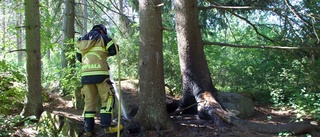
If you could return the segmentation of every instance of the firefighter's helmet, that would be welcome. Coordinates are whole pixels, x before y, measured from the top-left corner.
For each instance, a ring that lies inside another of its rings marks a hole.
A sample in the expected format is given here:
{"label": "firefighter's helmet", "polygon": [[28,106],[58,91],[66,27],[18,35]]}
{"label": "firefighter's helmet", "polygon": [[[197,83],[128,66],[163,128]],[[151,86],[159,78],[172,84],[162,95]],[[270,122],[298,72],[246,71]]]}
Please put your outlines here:
{"label": "firefighter's helmet", "polygon": [[99,25],[94,25],[92,29],[98,28],[98,27],[102,30],[103,30],[104,33],[107,34],[107,30],[105,26],[102,24],[97,24]]}

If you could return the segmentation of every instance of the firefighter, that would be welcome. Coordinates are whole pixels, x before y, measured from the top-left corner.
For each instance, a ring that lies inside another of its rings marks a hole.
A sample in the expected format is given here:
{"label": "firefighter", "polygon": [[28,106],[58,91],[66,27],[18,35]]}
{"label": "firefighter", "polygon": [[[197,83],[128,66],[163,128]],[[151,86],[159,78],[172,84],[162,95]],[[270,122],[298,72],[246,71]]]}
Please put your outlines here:
{"label": "firefighter", "polygon": [[81,90],[84,95],[84,100],[85,104],[83,113],[84,121],[85,136],[93,136],[94,125],[95,125],[94,119],[98,102],[98,97],[100,97],[101,106],[100,113],[100,124],[103,131],[99,134],[105,135],[109,133],[117,132],[117,127],[111,125],[113,107],[115,101],[113,88],[112,83],[109,78],[109,67],[106,61],[109,56],[113,56],[117,54],[119,47],[114,43],[112,39],[107,36],[107,30],[105,26],[101,24],[93,26],[90,32],[86,34],[78,40],[77,46],[80,53],[77,53],[77,59],[82,62],[81,75],[81,82],[83,86]]}

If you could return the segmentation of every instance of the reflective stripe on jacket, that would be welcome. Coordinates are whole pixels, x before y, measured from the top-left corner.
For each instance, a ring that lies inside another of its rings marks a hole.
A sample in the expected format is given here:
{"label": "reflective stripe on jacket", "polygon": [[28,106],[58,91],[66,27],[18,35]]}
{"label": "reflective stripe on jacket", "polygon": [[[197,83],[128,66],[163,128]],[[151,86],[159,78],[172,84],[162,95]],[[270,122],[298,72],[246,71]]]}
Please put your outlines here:
{"label": "reflective stripe on jacket", "polygon": [[108,72],[109,67],[106,61],[108,56],[108,54],[106,51],[106,49],[103,38],[101,37],[97,39],[87,40],[79,40],[77,45],[82,55],[82,68],[81,75],[84,76],[104,75],[109,75]]}

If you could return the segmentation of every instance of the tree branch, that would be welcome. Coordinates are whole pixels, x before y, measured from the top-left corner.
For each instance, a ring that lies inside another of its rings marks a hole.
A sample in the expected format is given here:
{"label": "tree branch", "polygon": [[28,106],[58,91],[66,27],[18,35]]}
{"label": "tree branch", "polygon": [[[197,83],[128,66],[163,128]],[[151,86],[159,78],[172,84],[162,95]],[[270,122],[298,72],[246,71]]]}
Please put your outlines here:
{"label": "tree branch", "polygon": [[9,53],[16,52],[25,51],[26,53],[26,49],[19,49],[15,50],[11,50],[7,52]]}
{"label": "tree branch", "polygon": [[212,6],[199,6],[198,9],[200,10],[213,9],[211,8],[222,9],[236,9],[251,10],[274,10],[274,8],[257,7],[245,6],[224,6],[220,5],[222,6],[210,5]]}
{"label": "tree branch", "polygon": [[281,46],[283,47],[277,46],[268,46],[264,45],[258,46],[242,45],[238,45],[226,43],[214,42],[212,42],[204,41],[204,45],[209,45],[224,46],[228,47],[243,48],[252,48],[267,49],[271,49],[288,50],[320,50],[320,47],[285,47]]}
{"label": "tree branch", "polygon": [[[252,28],[253,26],[253,28],[257,34],[270,41],[273,43],[275,42],[270,38],[266,36],[259,32],[256,26],[247,19],[233,12],[229,9],[225,9],[226,11],[235,16],[243,20],[248,23]],[[214,5],[221,6],[223,6],[219,4],[214,2],[215,1],[209,0],[207,0],[208,2]]]}
{"label": "tree branch", "polygon": [[285,0],[286,3],[289,8],[293,13],[295,15],[302,21],[306,24],[306,25],[311,26],[311,23],[310,23],[306,20],[303,18],[302,19],[302,15],[301,17],[296,10],[291,4],[288,0]]}

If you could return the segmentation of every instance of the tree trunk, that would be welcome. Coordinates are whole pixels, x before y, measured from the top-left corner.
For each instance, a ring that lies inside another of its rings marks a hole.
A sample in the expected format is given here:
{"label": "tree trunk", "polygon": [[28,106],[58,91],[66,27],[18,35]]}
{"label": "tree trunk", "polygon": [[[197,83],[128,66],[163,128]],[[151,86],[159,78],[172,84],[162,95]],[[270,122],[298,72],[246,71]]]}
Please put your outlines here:
{"label": "tree trunk", "polygon": [[141,44],[139,54],[140,54],[139,77],[140,75],[139,85],[140,89],[139,94],[139,109],[136,116],[135,115],[134,120],[141,124],[146,130],[169,130],[173,128],[173,123],[169,117],[167,110],[166,112],[165,96],[164,71],[163,64],[162,41],[162,32],[161,11],[161,7],[156,7],[162,1],[158,0],[143,0],[139,1],[140,17],[140,40]]}
{"label": "tree trunk", "polygon": [[[23,21],[23,17],[21,12],[17,12],[17,28],[18,26],[17,32],[17,36],[16,34],[17,40],[17,47],[18,51],[19,49],[23,49],[24,48],[22,40],[22,28],[19,26],[22,26]],[[25,55],[24,53],[26,52],[20,52],[22,51],[18,52],[18,64],[22,65],[21,64],[23,63],[23,59]],[[17,7],[20,8],[24,8],[21,6]],[[24,3],[22,2],[24,1],[20,0],[21,3]]]}
{"label": "tree trunk", "polygon": [[[74,100],[74,105],[76,109],[83,109],[84,107],[84,99],[81,93],[81,87],[78,87],[78,89],[77,87],[75,91],[74,89],[74,96],[75,102]],[[83,17],[84,17],[82,21],[83,23],[82,29],[81,30],[81,34],[84,35],[87,33],[87,19],[88,15],[87,10],[87,0],[82,0],[83,4],[81,5],[83,5],[82,9]]]}
{"label": "tree trunk", "polygon": [[71,52],[74,47],[73,45],[74,35],[74,28],[75,10],[74,12],[75,1],[73,0],[66,0],[64,1],[65,5],[63,20],[63,36],[64,42],[62,52],[62,68],[66,68],[67,66],[74,67],[75,65],[75,58],[67,58],[67,54]]}
{"label": "tree trunk", "polygon": [[[75,50],[74,45],[74,39],[75,31],[74,27],[75,13],[75,0],[65,0],[64,2],[65,6],[63,20],[63,39],[64,43],[63,44],[62,53],[61,66],[63,70],[63,73],[62,78],[66,80],[72,81],[76,81],[77,80],[73,77],[75,72],[74,67],[75,69],[75,56],[69,56],[75,53],[72,52]],[[64,86],[62,87],[69,87],[71,86],[67,85],[69,83],[60,83]],[[62,89],[64,94],[65,92],[66,94],[66,89]],[[72,89],[70,89],[74,91],[76,88]],[[69,69],[64,69],[67,68]]]}
{"label": "tree trunk", "polygon": [[3,34],[2,40],[2,44],[3,46],[1,48],[2,53],[5,49],[6,45],[6,2],[3,2],[3,5],[2,10],[3,8],[2,12],[3,16],[2,21],[2,29],[3,33],[2,36]]}
{"label": "tree trunk", "polygon": [[83,0],[83,10],[82,8],[83,12],[83,26],[82,33],[80,34],[85,35],[87,32],[87,20],[88,16],[87,7],[87,0]]}
{"label": "tree trunk", "polygon": [[26,40],[27,62],[27,77],[28,87],[26,97],[25,105],[23,110],[21,114],[25,116],[28,116],[35,115],[38,119],[43,111],[42,101],[41,74],[41,61],[40,38],[40,25],[39,4],[39,0],[28,0],[30,1],[25,1],[25,14]]}
{"label": "tree trunk", "polygon": [[[207,91],[215,95],[217,91],[213,85],[208,67],[204,53],[204,47],[203,42],[201,38],[200,28],[198,20],[197,3],[195,0],[191,2],[182,0],[175,0],[176,19],[177,27],[176,25],[177,32],[178,46],[182,78],[183,86],[183,95],[181,101],[180,108],[184,108],[202,100],[199,98],[199,94]],[[198,107],[194,104],[190,111],[196,112]]]}
{"label": "tree trunk", "polygon": [[309,132],[320,128],[315,125],[311,125],[309,122],[297,123],[291,123],[283,125],[269,125],[254,123],[240,119],[223,109],[221,105],[217,102],[216,97],[217,89],[213,86],[208,67],[204,54],[204,46],[201,35],[198,19],[197,1],[189,2],[182,0],[175,0],[176,20],[177,25],[176,27],[177,31],[178,45],[183,86],[183,95],[181,99],[180,107],[177,111],[186,110],[183,108],[188,108],[192,105],[191,109],[186,109],[192,112],[198,112],[199,118],[208,118],[213,120],[219,128],[219,131],[223,131],[224,125],[225,123],[231,124],[243,129],[253,131],[270,133],[277,134],[284,131],[291,132],[298,134]]}
{"label": "tree trunk", "polygon": [[130,23],[129,19],[125,16],[124,11],[124,4],[123,0],[119,0],[119,10],[120,12],[119,17],[119,21],[121,29],[125,35],[126,36],[128,36],[130,33],[130,28],[129,23]]}

